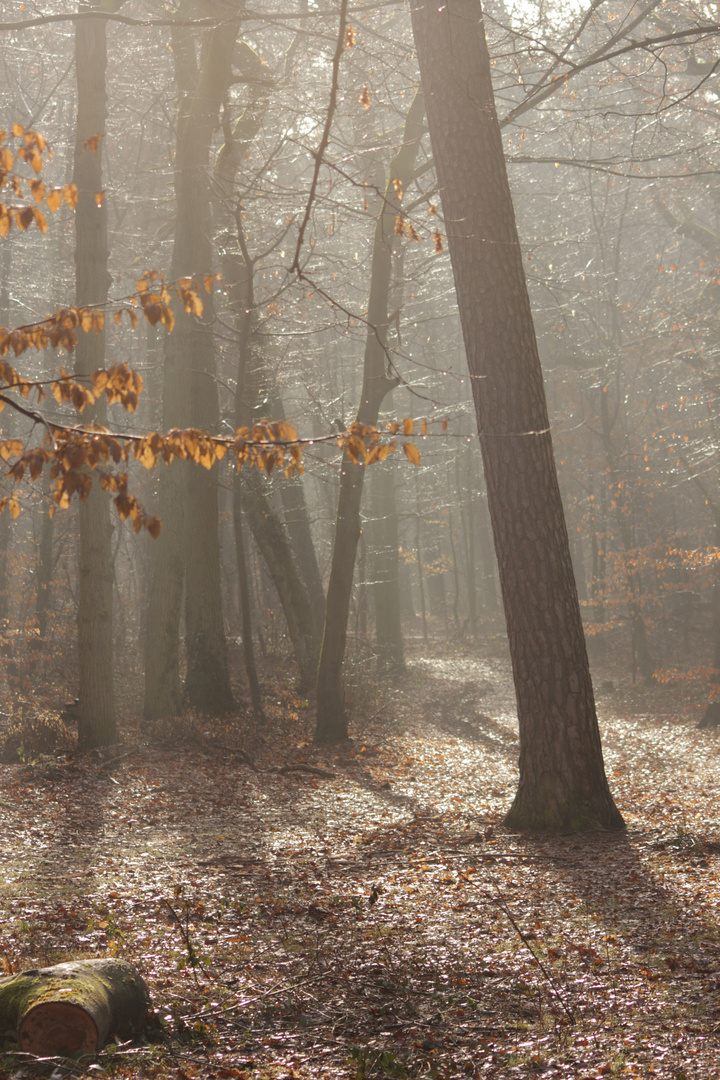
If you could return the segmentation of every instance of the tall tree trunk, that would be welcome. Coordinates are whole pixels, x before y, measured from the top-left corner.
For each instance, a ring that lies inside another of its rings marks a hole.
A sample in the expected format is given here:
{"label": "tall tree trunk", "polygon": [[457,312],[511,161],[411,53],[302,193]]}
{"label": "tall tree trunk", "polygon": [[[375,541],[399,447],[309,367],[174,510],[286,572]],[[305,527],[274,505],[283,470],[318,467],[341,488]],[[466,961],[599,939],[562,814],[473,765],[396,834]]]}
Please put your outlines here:
{"label": "tall tree trunk", "polygon": [[[207,471],[201,465],[174,465],[161,473],[160,500],[164,542],[157,547],[148,619],[145,718],[175,712],[179,705],[179,630],[183,567],[185,572],[185,610],[187,667],[184,693],[187,703],[212,716],[228,712],[233,703],[222,614],[218,525],[218,465]],[[178,122],[175,166],[176,228],[171,271],[172,278],[191,277],[200,285],[212,269],[208,170],[210,146],[221,103],[229,82],[239,24],[238,20],[209,32],[198,70],[193,33],[179,29],[173,36],[177,82],[182,96]],[[200,319],[185,313],[181,303],[175,303],[176,326],[166,343],[164,420],[167,426],[194,426],[204,430],[218,430],[219,419],[213,327],[214,315],[213,293],[201,289],[205,311]]]}
{"label": "tall tree trunk", "polygon": [[465,496],[461,505],[461,522],[466,575],[466,585],[468,609],[469,631],[474,642],[477,638],[478,627],[477,622],[477,599],[476,576],[474,510],[474,478],[472,465],[471,448],[468,444],[466,458],[467,468],[463,484],[459,476],[459,458],[457,459],[458,467],[458,491],[464,486]]}
{"label": "tall tree trunk", "polygon": [[[271,401],[270,415],[277,420],[285,419],[282,402],[275,388],[262,344],[254,332],[257,316],[254,294],[255,260],[250,254],[235,186],[238,167],[252,146],[270,102],[275,83],[261,57],[245,43],[238,43],[238,75],[247,79],[251,89],[249,102],[233,127],[227,119],[223,124],[225,141],[215,167],[215,182],[223,197],[217,203],[217,215],[228,235],[223,254],[223,271],[229,290],[237,343],[237,370],[234,420],[236,428],[251,425],[268,413],[267,402]],[[255,470],[245,469],[233,484],[234,521],[241,524],[243,512],[276,588],[282,606],[299,671],[301,690],[308,691],[315,682],[318,650],[318,613],[324,609],[324,594],[311,537],[301,477],[281,480],[281,497],[286,510],[287,528],[273,504],[273,490]],[[310,601],[310,583],[317,587],[314,608]],[[244,557],[237,551],[238,567]],[[242,528],[235,538],[243,541]]]}
{"label": "tall tree trunk", "polygon": [[423,639],[426,649],[429,644],[425,590],[424,580],[423,553],[421,543],[421,516],[419,509],[416,513],[415,525],[416,527],[416,552],[418,583],[423,634]]}
{"label": "tall tree trunk", "polygon": [[[288,478],[283,477],[275,482],[279,484],[285,523],[297,565],[311,605],[316,630],[319,639],[323,631],[325,612],[325,596],[312,533],[302,477],[296,474]],[[276,392],[273,400],[272,417],[278,420],[285,420],[284,403]]]}
{"label": "tall tree trunk", "polygon": [[43,475],[40,533],[36,573],[36,618],[39,637],[42,642],[46,638],[48,627],[48,619],[52,595],[54,517],[50,512],[52,505],[52,481],[48,470]]}
{"label": "tall tree trunk", "polygon": [[375,608],[377,663],[378,673],[392,678],[404,671],[404,647],[400,614],[399,555],[398,517],[395,491],[394,462],[390,457],[386,462],[373,466],[370,483],[371,503],[373,520],[372,537],[373,559],[373,589]]}
{"label": "tall tree trunk", "polygon": [[[632,553],[635,545],[632,525],[628,515],[629,506],[626,488],[621,482],[617,457],[612,440],[612,430],[615,420],[610,416],[608,387],[602,387],[600,393],[601,435],[607,470],[607,482],[609,486],[619,533],[627,562],[632,564]],[[637,571],[627,568],[625,573],[630,621],[631,635],[632,676],[634,684],[637,670],[648,684],[654,676],[655,665],[649,650],[646,627],[642,612],[640,579]],[[618,384],[618,399],[621,392]]]}
{"label": "tall tree trunk", "polygon": [[478,537],[482,570],[482,585],[483,607],[486,614],[492,617],[498,613],[499,607],[496,586],[497,563],[493,546],[491,530],[488,512],[484,495],[479,499],[478,514],[479,518]]}
{"label": "tall tree trunk", "polygon": [[[360,515],[365,465],[354,463],[345,451],[342,462],[333,551],[326,601],[325,625],[318,670],[316,740],[335,744],[347,738],[348,733],[342,676],[350,602],[357,549],[360,536]],[[367,322],[369,327],[365,348],[361,399],[356,419],[360,425],[376,426],[385,395],[396,385],[396,379],[388,374],[386,347],[389,319],[388,302],[392,280],[392,262],[396,217],[402,207],[398,196],[410,185],[423,128],[424,104],[422,93],[418,91],[407,114],[402,146],[392,161],[382,209],[378,217],[374,234]]]}
{"label": "tall tree trunk", "polygon": [[[6,510],[0,517],[0,634],[4,635],[9,628],[10,601],[9,564],[12,521],[10,511]],[[0,326],[9,327],[11,322],[10,282],[12,266],[12,232],[3,239],[0,287]],[[14,411],[8,408],[3,419],[2,431],[4,439],[14,435],[13,429],[16,423]],[[12,655],[12,647],[9,637],[0,644],[0,650],[3,655]]]}
{"label": "tall tree trunk", "polygon": [[[241,500],[235,495],[233,502],[233,519],[240,601],[243,649],[245,667],[250,693],[253,712],[256,722],[261,723],[265,720],[261,691],[255,658],[252,636],[252,621],[250,592],[242,516]],[[239,483],[236,477],[235,486]]]}
{"label": "tall tree trunk", "polygon": [[[113,603],[112,531],[109,494],[102,490],[95,475],[88,498],[80,503],[79,516],[78,654],[79,660],[79,744],[83,747],[106,745],[117,741],[114,706]],[[75,27],[75,53],[78,105],[73,177],[79,192],[76,214],[76,301],[79,306],[106,304],[110,282],[108,267],[107,202],[97,204],[96,195],[102,191],[102,141],[106,120],[106,23],[105,19],[79,20]],[[105,333],[80,333],[76,350],[75,369],[77,376],[86,380],[105,363]],[[107,420],[103,398],[84,419],[102,425]],[[82,5],[81,10],[91,9],[93,5]]]}
{"label": "tall tree trunk", "polygon": [[412,0],[413,25],[475,403],[512,660],[520,727],[520,775],[518,792],[505,821],[512,828],[539,830],[556,829],[623,828],[623,820],[612,799],[606,779],[587,656],[553,454],[542,375],[494,101],[489,57],[479,0]]}
{"label": "tall tree trunk", "polygon": [[[287,529],[272,504],[271,488],[255,468],[247,467],[236,476],[233,487],[235,521],[244,512],[256,544],[265,563],[281,603],[300,676],[300,688],[304,693],[311,689],[316,678],[318,647],[314,616],[307,590],[299,573]],[[230,292],[237,338],[237,370],[234,419],[236,428],[252,426],[259,403],[265,399],[267,375],[262,348],[258,346],[253,332],[256,315],[254,296],[254,265],[247,253],[244,237],[240,235],[239,240],[246,253],[226,251],[224,262],[226,279],[233,282]]]}

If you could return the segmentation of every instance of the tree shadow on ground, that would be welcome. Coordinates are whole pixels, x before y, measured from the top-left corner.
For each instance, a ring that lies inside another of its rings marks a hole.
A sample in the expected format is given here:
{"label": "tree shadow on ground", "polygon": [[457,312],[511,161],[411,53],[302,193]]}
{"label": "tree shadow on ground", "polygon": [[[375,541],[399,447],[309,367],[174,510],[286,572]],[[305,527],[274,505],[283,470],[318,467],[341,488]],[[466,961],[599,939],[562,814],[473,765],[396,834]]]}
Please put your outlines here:
{"label": "tree shadow on ground", "polygon": [[[639,977],[666,986],[669,1010],[685,1020],[715,1024],[720,1016],[720,982],[720,930],[714,913],[693,903],[700,876],[718,869],[717,845],[711,845],[707,854],[701,845],[663,840],[641,832],[626,834],[590,834],[559,839],[515,837],[519,850],[543,854],[551,859],[549,875],[557,881],[558,896],[580,900],[586,921],[587,955],[597,967],[598,978],[610,986],[615,979],[619,986]],[[563,913],[563,918],[577,919],[578,913]],[[560,851],[564,858],[552,859]]]}

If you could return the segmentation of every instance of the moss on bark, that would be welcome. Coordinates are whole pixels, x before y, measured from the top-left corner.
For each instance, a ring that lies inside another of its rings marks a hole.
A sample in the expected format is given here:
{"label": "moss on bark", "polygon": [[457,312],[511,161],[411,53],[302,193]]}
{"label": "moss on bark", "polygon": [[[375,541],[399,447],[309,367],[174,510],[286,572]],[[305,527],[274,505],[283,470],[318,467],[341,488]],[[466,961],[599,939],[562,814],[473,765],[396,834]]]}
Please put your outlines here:
{"label": "moss on bark", "polygon": [[92,959],[65,963],[43,969],[29,970],[0,980],[0,1029],[15,1034],[22,1050],[40,1056],[93,1054],[111,1037],[128,1038],[142,1031],[149,1005],[149,990],[139,973],[126,961],[111,959]]}

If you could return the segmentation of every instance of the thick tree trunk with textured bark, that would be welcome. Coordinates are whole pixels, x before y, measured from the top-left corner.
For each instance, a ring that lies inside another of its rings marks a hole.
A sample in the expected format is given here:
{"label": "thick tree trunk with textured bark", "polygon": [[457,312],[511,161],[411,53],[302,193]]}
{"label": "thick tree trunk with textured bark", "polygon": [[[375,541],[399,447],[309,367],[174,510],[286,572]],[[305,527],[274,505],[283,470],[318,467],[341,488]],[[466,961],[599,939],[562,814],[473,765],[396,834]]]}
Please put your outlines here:
{"label": "thick tree trunk with textured bark", "polygon": [[[110,497],[101,488],[95,474],[88,498],[80,502],[79,519],[78,646],[79,662],[79,743],[83,748],[109,744],[117,740],[114,708],[113,601],[112,535]],[[108,268],[107,203],[97,206],[96,195],[102,191],[102,142],[94,150],[92,140],[104,138],[106,115],[106,20],[94,19],[75,23],[75,55],[78,101],[74,169],[74,180],[79,192],[76,213],[76,301],[79,306],[106,304],[110,280]],[[79,334],[75,357],[76,376],[86,381],[105,364],[105,331]],[[106,416],[103,398],[91,411],[86,411],[83,421],[104,424]],[[82,5],[82,11],[94,5]]]}
{"label": "thick tree trunk with textured bark", "polygon": [[0,1026],[3,1031],[16,1031],[19,1045],[23,1052],[43,1057],[57,1056],[72,1057],[82,1054],[93,1055],[111,1038],[126,1039],[143,1032],[150,1002],[148,988],[139,973],[126,961],[112,959],[92,959],[63,963],[47,968],[25,971],[0,980]]}
{"label": "thick tree trunk with textured bark", "polygon": [[[326,600],[325,624],[318,671],[316,740],[328,743],[340,742],[348,737],[342,673],[346,643],[347,626],[357,550],[361,529],[361,507],[365,465],[354,463],[345,451],[342,461],[332,560]],[[376,426],[384,397],[398,383],[388,369],[387,338],[390,315],[388,309],[392,278],[393,247],[396,242],[395,223],[401,208],[400,198],[411,182],[423,129],[424,105],[422,94],[418,91],[408,111],[402,145],[391,164],[382,210],[378,217],[374,234],[367,321],[369,329],[366,340],[361,398],[356,421],[363,426]]]}
{"label": "thick tree trunk with textured bark", "polygon": [[585,644],[553,454],[541,370],[493,94],[490,63],[479,0],[412,0],[413,25],[477,415],[514,674],[520,727],[520,776],[518,792],[505,821],[510,827],[528,830],[622,828],[624,823],[612,800],[606,779]]}

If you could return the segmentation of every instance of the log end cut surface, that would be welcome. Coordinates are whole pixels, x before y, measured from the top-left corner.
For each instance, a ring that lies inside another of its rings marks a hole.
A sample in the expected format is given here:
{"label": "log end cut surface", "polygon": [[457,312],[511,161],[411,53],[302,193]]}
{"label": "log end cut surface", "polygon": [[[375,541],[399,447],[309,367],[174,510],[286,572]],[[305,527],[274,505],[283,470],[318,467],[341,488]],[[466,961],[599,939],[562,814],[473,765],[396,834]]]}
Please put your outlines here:
{"label": "log end cut surface", "polygon": [[76,1004],[55,1002],[41,1003],[33,1007],[25,1014],[18,1028],[18,1039],[20,1047],[23,1051],[39,1056],[52,1056],[57,1055],[72,1057],[81,1054],[94,1054],[98,1048],[98,1030],[92,1018],[84,1009]]}

